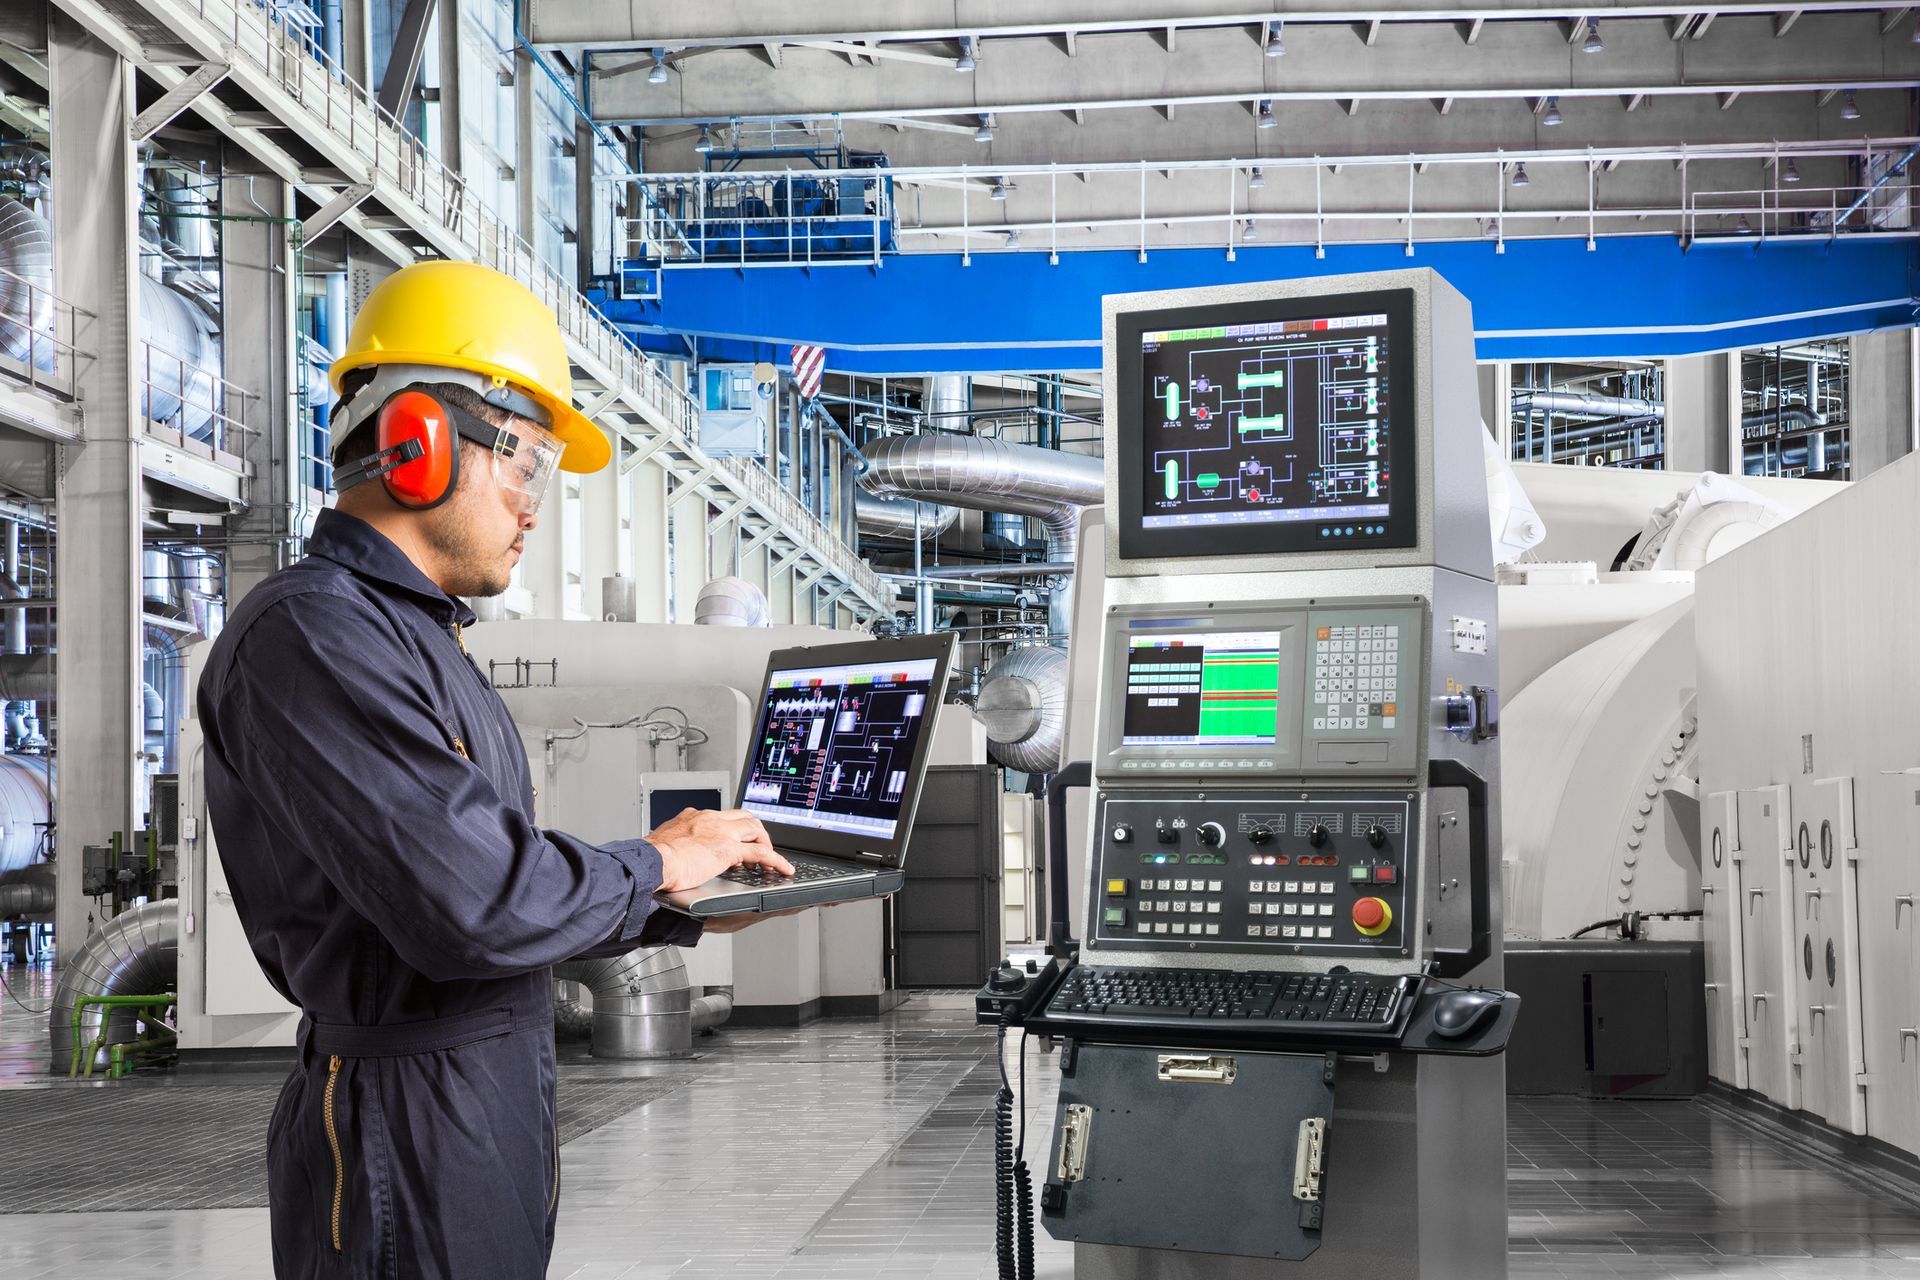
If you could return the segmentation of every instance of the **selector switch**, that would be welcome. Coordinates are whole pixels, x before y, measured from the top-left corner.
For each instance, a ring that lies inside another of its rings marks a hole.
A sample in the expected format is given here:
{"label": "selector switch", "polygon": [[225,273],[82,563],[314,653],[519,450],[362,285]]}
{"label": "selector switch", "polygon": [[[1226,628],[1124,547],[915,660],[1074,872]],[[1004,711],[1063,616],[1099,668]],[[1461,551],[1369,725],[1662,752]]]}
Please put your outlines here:
{"label": "selector switch", "polygon": [[1377,823],[1369,826],[1365,834],[1366,839],[1369,845],[1378,849],[1386,843],[1386,831]]}
{"label": "selector switch", "polygon": [[1262,846],[1271,842],[1275,836],[1271,828],[1263,825],[1254,827],[1248,834],[1249,841],[1257,846]]}
{"label": "selector switch", "polygon": [[1315,823],[1310,830],[1308,837],[1310,844],[1317,848],[1324,846],[1329,838],[1330,833],[1324,825]]}
{"label": "selector switch", "polygon": [[1162,822],[1156,822],[1156,834],[1159,844],[1177,844],[1179,839],[1179,830]]}
{"label": "selector switch", "polygon": [[1351,910],[1351,918],[1357,931],[1367,937],[1377,937],[1383,934],[1391,927],[1393,918],[1392,910],[1388,903],[1378,897],[1366,897],[1355,902]]}
{"label": "selector switch", "polygon": [[1201,824],[1196,835],[1200,844],[1207,847],[1219,847],[1225,842],[1225,830],[1221,823],[1209,821]]}
{"label": "selector switch", "polygon": [[1133,835],[1133,828],[1129,824],[1121,823],[1115,825],[1112,829],[1112,838],[1115,843],[1120,844],[1130,843]]}

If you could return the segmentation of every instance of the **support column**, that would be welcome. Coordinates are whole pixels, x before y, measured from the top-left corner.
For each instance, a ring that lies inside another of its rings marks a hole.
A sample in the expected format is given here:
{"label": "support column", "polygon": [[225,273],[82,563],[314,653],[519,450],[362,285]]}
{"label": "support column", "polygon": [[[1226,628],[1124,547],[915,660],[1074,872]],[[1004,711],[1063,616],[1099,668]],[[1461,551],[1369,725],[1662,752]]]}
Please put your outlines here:
{"label": "support column", "polygon": [[615,462],[600,471],[584,477],[582,488],[584,505],[581,515],[583,526],[582,559],[584,612],[589,619],[600,619],[603,615],[603,587],[605,579],[622,572],[622,562],[627,560],[618,491],[622,486]]}
{"label": "support column", "polygon": [[1713,471],[1725,474],[1733,470],[1731,446],[1735,428],[1729,369],[1736,357],[1725,352],[1668,359],[1664,376],[1666,413],[1664,429],[1666,469],[1680,471]]}
{"label": "support column", "polygon": [[631,495],[631,574],[636,581],[637,621],[658,623],[668,621],[669,567],[666,491],[667,474],[663,467],[649,461],[638,467],[627,479]]}
{"label": "support column", "polygon": [[233,538],[226,565],[229,609],[267,576],[292,561],[294,540],[303,538],[315,513],[302,504],[307,482],[298,464],[306,422],[299,409],[295,335],[297,311],[293,242],[299,228],[267,218],[286,218],[292,210],[291,188],[267,174],[246,174],[240,153],[229,150],[221,202],[223,211],[262,221],[226,221],[221,224],[222,319],[224,372],[228,379],[248,392],[246,424],[256,433],[242,436],[243,459],[250,465],[249,507],[229,521]]}
{"label": "support column", "polygon": [[[699,493],[686,493],[668,510],[672,524],[673,550],[672,560],[673,604],[670,621],[689,624],[695,619],[695,604],[700,590],[710,578],[707,561],[708,532],[706,524],[706,501]],[[676,489],[676,495],[685,491]]]}
{"label": "support column", "polygon": [[54,203],[55,276],[61,293],[85,314],[76,341],[91,358],[80,362],[75,379],[84,407],[84,444],[63,448],[57,491],[57,839],[56,926],[60,962],[70,961],[98,921],[81,887],[84,845],[105,845],[116,830],[132,841],[143,787],[140,731],[142,634],[140,564],[143,504],[136,420],[141,411],[134,353],[138,342],[136,172],[130,129],[135,103],[132,67],[63,13],[54,10],[50,20],[49,69],[52,112],[52,161],[63,194]]}
{"label": "support column", "polygon": [[371,42],[372,17],[370,11],[371,0],[340,0],[342,8],[342,40],[341,63],[347,75],[362,86],[370,86],[372,65]]}
{"label": "support column", "polygon": [[1859,480],[1914,450],[1916,429],[1916,352],[1915,329],[1902,329],[1859,335],[1849,341],[1848,417],[1851,437],[1851,479]]}
{"label": "support column", "polygon": [[465,175],[462,142],[463,128],[460,109],[461,9],[460,0],[438,0],[434,21],[437,83],[434,87],[438,107],[440,160],[455,172]]}
{"label": "support column", "polygon": [[535,176],[535,80],[541,73],[524,47],[515,50],[514,101],[516,129],[516,142],[513,162],[519,234],[531,245],[535,243],[537,200]]}

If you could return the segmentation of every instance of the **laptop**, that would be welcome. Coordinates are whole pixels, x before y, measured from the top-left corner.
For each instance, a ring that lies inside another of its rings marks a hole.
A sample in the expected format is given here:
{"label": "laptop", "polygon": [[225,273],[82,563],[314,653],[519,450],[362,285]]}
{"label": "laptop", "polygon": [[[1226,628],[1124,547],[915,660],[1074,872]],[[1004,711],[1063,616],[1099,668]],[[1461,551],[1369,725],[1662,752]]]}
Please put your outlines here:
{"label": "laptop", "polygon": [[737,806],[762,819],[775,848],[795,866],[793,877],[745,864],[692,889],[657,894],[662,905],[698,918],[766,912],[885,896],[904,885],[903,856],[926,774],[933,718],[944,696],[956,638],[952,633],[782,649],[771,654],[740,783]]}

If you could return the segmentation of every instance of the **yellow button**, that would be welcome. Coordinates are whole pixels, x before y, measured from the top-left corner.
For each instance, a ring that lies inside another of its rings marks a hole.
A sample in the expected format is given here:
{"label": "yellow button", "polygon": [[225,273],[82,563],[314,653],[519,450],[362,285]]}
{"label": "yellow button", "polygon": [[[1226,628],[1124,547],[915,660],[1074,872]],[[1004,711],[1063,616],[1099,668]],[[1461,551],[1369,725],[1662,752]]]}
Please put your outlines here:
{"label": "yellow button", "polygon": [[1127,879],[1108,879],[1107,884],[1107,894],[1112,897],[1123,897],[1127,895],[1129,883]]}

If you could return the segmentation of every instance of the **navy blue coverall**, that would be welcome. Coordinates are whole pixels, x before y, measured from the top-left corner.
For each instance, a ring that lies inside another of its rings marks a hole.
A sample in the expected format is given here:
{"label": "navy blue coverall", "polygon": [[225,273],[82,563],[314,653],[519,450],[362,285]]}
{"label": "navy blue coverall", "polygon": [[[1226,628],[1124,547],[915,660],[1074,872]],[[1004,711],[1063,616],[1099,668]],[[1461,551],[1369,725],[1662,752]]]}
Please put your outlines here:
{"label": "navy blue coverall", "polygon": [[274,1271],[280,1279],[341,1276],[441,1280],[526,1280],[546,1273],[560,1191],[549,965],[563,960],[698,939],[697,923],[653,908],[662,873],[658,852],[641,839],[596,845],[534,825],[529,766],[512,719],[459,638],[473,615],[424,576],[392,542],[363,521],[331,510],[321,513],[305,559],[248,593],[213,647],[198,690],[209,813],[239,916],[266,975],[302,1011],[297,1061],[268,1128],[268,1160]]}

